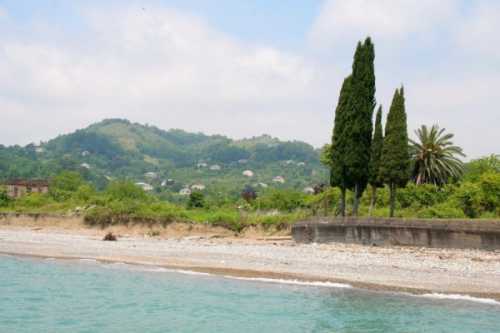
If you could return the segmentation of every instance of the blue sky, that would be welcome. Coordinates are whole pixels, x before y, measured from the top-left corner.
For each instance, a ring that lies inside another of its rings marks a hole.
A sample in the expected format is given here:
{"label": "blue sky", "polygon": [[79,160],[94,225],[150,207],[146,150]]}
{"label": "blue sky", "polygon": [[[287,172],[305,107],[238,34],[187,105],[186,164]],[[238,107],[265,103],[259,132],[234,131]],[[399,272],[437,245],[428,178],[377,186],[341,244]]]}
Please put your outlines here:
{"label": "blue sky", "polygon": [[318,147],[329,141],[340,84],[349,71],[356,42],[368,35],[372,36],[376,49],[377,100],[387,112],[394,88],[404,84],[407,97],[408,122],[411,131],[422,124],[438,123],[457,135],[455,142],[464,147],[470,158],[500,152],[499,110],[497,104],[500,82],[500,1],[418,0],[341,0],[239,1],[221,0],[79,1],[50,0],[44,1],[0,0],[0,96],[0,144],[24,144],[46,140],[105,118],[118,117],[162,127],[223,134],[237,138],[267,133],[285,139],[301,139]]}

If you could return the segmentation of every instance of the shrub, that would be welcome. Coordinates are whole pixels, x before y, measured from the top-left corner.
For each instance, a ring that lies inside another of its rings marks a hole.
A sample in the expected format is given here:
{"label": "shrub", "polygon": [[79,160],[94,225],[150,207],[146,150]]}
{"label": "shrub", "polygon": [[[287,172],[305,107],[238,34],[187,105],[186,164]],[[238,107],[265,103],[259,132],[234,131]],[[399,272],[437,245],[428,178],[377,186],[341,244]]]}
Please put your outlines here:
{"label": "shrub", "polygon": [[298,191],[290,190],[270,189],[254,201],[254,206],[258,208],[265,209],[277,209],[283,211],[291,211],[298,208],[303,208],[307,206],[305,199],[307,195],[303,193]]}
{"label": "shrub", "polygon": [[189,209],[196,208],[201,208],[205,207],[205,201],[204,194],[198,191],[195,191],[190,194],[187,206]]}
{"label": "shrub", "polygon": [[78,189],[79,187],[86,184],[82,177],[78,172],[70,171],[65,171],[54,177],[51,182],[49,190],[50,195],[55,199],[59,201],[69,200]]}
{"label": "shrub", "polygon": [[7,196],[7,191],[4,186],[0,186],[0,207],[4,207],[8,205],[10,202],[11,201],[8,195]]}
{"label": "shrub", "polygon": [[143,189],[133,183],[129,181],[112,181],[106,189],[106,193],[111,200],[116,200],[120,201],[129,200],[146,201],[148,200],[148,196]]}
{"label": "shrub", "polygon": [[417,217],[422,218],[465,218],[466,216],[462,210],[447,203],[443,203],[434,206],[421,209],[417,213]]}
{"label": "shrub", "polygon": [[480,186],[478,184],[469,182],[465,182],[460,185],[455,194],[455,197],[458,202],[460,207],[466,216],[473,218],[479,216],[482,212],[481,202],[482,200],[482,195]]}
{"label": "shrub", "polygon": [[494,212],[500,205],[500,172],[487,172],[480,176],[479,185],[482,191],[482,203],[485,210]]}

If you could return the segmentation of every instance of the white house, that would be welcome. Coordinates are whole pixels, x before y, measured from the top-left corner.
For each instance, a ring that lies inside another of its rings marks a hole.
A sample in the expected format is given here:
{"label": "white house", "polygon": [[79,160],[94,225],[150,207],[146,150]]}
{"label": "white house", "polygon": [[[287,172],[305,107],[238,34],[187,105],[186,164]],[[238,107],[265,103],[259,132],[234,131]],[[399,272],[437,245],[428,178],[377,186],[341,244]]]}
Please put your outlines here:
{"label": "white house", "polygon": [[313,187],[305,187],[303,190],[304,193],[309,194],[314,194],[315,192]]}
{"label": "white house", "polygon": [[184,188],[180,190],[179,193],[179,194],[183,196],[187,196],[191,194],[191,190],[188,188]]}
{"label": "white house", "polygon": [[211,165],[210,168],[210,170],[215,171],[219,171],[221,170],[221,166],[216,164],[215,165]]}
{"label": "white house", "polygon": [[254,176],[254,172],[250,170],[246,170],[242,172],[243,176],[249,177],[253,177]]}
{"label": "white house", "polygon": [[198,163],[197,164],[197,168],[205,168],[209,165],[208,164],[204,162],[200,162]]}
{"label": "white house", "polygon": [[274,177],[272,181],[278,183],[285,183],[285,181],[284,177],[280,176],[275,176],[277,177]]}
{"label": "white house", "polygon": [[263,188],[267,188],[268,186],[268,184],[261,182],[257,184],[259,186]]}
{"label": "white house", "polygon": [[201,184],[194,184],[191,186],[191,190],[199,191],[203,191],[206,187],[205,185]]}
{"label": "white house", "polygon": [[90,169],[90,165],[87,163],[83,163],[79,165],[81,166],[81,167],[86,169]]}
{"label": "white house", "polygon": [[147,183],[142,182],[138,182],[134,184],[140,187],[145,191],[152,191],[154,189],[153,186]]}
{"label": "white house", "polygon": [[145,172],[145,177],[151,179],[156,179],[158,176],[159,175],[155,172],[147,172],[146,174]]}

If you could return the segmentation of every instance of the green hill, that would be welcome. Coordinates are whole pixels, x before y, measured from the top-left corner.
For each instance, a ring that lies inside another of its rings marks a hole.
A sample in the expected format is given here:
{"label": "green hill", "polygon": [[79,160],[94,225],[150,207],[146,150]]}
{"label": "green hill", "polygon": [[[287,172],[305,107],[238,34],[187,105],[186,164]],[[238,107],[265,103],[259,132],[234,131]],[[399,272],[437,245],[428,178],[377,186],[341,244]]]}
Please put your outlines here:
{"label": "green hill", "polygon": [[[319,151],[306,143],[298,141],[284,142],[266,135],[236,141],[221,135],[207,135],[200,133],[190,133],[176,129],[165,131],[153,126],[134,123],[119,119],[108,119],[69,134],[60,136],[38,146],[30,145],[23,147],[16,146],[8,147],[0,146],[0,178],[5,180],[11,178],[48,178],[63,170],[78,170],[89,180],[101,188],[111,179],[127,179],[151,185],[158,194],[171,195],[192,184],[201,184],[206,187],[205,191],[215,193],[239,193],[246,184],[258,187],[270,186],[301,189],[327,180],[327,170],[319,163]],[[284,183],[273,181],[275,176],[283,176]],[[242,175],[245,170],[253,171],[252,177]]]}

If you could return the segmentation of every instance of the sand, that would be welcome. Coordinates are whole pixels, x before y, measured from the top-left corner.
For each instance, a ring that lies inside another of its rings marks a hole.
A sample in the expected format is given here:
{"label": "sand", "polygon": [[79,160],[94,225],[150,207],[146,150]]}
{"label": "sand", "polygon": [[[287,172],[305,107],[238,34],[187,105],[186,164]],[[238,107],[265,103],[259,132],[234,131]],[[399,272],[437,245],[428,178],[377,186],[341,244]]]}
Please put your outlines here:
{"label": "sand", "polygon": [[120,228],[115,230],[120,236],[116,242],[106,242],[101,240],[107,230],[86,228],[75,221],[73,225],[39,224],[35,227],[28,224],[0,224],[0,253],[68,259],[83,258],[143,265],[151,265],[233,276],[290,279],[305,281],[318,281],[349,284],[354,287],[393,291],[404,291],[418,294],[427,293],[461,294],[500,300],[500,251],[436,249],[409,247],[393,247],[387,248],[345,244],[297,244],[284,234],[266,235],[255,231],[244,237],[237,237],[231,232],[224,229],[201,227],[176,226],[161,230],[160,236],[150,237],[144,228]]}

